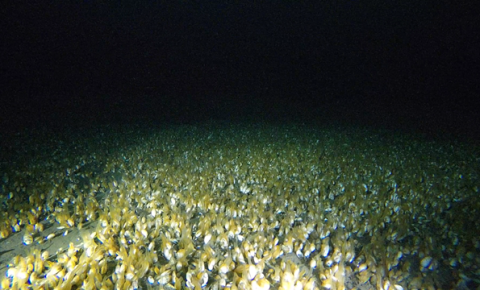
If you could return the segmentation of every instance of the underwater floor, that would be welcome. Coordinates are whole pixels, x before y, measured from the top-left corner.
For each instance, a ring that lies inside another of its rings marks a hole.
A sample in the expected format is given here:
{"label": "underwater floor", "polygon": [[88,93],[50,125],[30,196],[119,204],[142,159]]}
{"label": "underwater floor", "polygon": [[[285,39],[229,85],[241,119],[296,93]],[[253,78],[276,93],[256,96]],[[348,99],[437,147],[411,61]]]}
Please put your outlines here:
{"label": "underwater floor", "polygon": [[199,125],[102,127],[52,133],[46,130],[23,132],[4,142],[0,155],[0,218],[0,278],[2,288],[47,289],[256,289],[476,289],[480,284],[480,185],[478,148],[457,142],[437,142],[380,131],[336,127],[317,128],[300,125],[244,124],[209,124]]}

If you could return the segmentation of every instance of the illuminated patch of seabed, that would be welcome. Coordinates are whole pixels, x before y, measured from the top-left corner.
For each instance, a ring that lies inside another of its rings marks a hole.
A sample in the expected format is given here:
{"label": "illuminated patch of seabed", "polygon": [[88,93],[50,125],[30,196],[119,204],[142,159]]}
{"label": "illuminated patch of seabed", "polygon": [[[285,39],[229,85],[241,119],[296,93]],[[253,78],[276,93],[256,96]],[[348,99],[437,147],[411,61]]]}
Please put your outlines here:
{"label": "illuminated patch of seabed", "polygon": [[[480,230],[479,223],[464,217],[478,204],[478,177],[473,169],[479,154],[456,153],[464,165],[451,161],[451,149],[447,146],[398,138],[387,144],[368,132],[319,131],[300,127],[238,127],[215,129],[186,126],[142,136],[129,129],[128,138],[120,137],[121,131],[111,133],[114,137],[94,136],[77,145],[82,154],[57,151],[52,158],[38,159],[21,171],[6,168],[1,191],[6,214],[2,216],[2,232],[7,236],[0,241],[0,273],[3,278],[8,269],[21,269],[20,257],[31,257],[34,249],[50,252],[48,261],[58,264],[72,243],[78,251],[77,258],[90,262],[84,272],[94,269],[100,273],[106,287],[131,281],[143,288],[154,287],[165,272],[174,273],[184,286],[197,283],[202,271],[208,273],[209,279],[204,288],[219,287],[216,280],[224,278],[227,286],[245,279],[249,272],[234,271],[276,250],[284,252],[276,258],[266,258],[262,273],[270,283],[270,289],[279,289],[290,267],[297,267],[303,278],[312,278],[320,289],[424,288],[428,287],[465,289],[469,281],[478,278],[480,241],[458,221],[468,221],[471,228]],[[33,233],[31,245],[22,245],[28,225],[44,224],[44,231]],[[104,249],[101,260],[90,260],[85,256],[93,248]],[[229,257],[234,259],[234,267],[224,275],[218,269]],[[178,254],[190,244],[194,250],[187,255],[187,264],[180,264]],[[315,224],[307,239],[294,235],[309,223]],[[138,278],[128,267],[143,267],[142,259],[148,262],[147,271]],[[228,247],[224,249],[216,239],[223,233],[229,233]],[[277,244],[255,241],[258,236],[278,239]],[[244,241],[254,245],[258,256],[247,258],[250,245],[244,245]],[[343,281],[337,283],[333,269],[344,272]],[[306,257],[304,248],[311,242],[316,249]],[[172,290],[176,286],[171,277],[162,287]],[[212,270],[201,270],[213,258],[217,259]],[[96,150],[102,146],[113,150],[102,150],[110,154],[99,154]],[[45,199],[28,193],[32,191],[46,194]],[[342,253],[338,261],[333,260],[335,251]],[[235,252],[236,247],[243,251],[241,259]],[[122,246],[132,258],[123,257]],[[37,275],[40,280],[46,278],[42,272]],[[354,257],[346,262],[347,252]],[[89,240],[85,233],[96,234]],[[280,277],[273,277],[275,271],[280,271]],[[98,265],[103,258],[104,270]],[[45,170],[41,162],[49,162]],[[261,281],[260,275],[250,279]],[[241,227],[238,233],[231,227]]]}

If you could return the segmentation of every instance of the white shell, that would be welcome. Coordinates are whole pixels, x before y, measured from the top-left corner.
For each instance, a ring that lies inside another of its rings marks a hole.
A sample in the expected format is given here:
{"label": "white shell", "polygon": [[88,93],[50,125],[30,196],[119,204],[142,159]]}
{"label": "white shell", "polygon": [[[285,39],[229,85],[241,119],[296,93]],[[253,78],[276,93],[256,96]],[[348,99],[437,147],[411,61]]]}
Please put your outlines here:
{"label": "white shell", "polygon": [[427,268],[431,263],[433,259],[432,257],[428,256],[424,258],[423,258],[420,263],[422,267],[423,268]]}

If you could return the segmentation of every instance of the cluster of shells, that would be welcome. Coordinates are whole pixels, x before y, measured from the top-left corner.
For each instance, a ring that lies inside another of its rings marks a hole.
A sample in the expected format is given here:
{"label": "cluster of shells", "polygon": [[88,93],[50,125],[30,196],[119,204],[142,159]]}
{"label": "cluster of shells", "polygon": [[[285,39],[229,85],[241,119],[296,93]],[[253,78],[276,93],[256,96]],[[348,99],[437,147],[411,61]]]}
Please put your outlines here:
{"label": "cluster of shells", "polygon": [[[85,134],[76,132],[55,136],[39,134],[35,142],[22,139],[5,147],[11,158],[2,164],[0,244],[12,235],[22,234],[26,254],[14,257],[6,266],[0,286],[15,289],[249,289],[257,290],[280,289],[466,289],[480,278],[479,153],[459,144],[429,142],[380,132],[374,133],[364,130],[315,129],[303,126],[241,125],[210,125],[115,129],[105,128]],[[73,230],[79,231],[81,240],[55,252],[39,247]],[[43,228],[55,228],[54,232],[46,236]]]}

